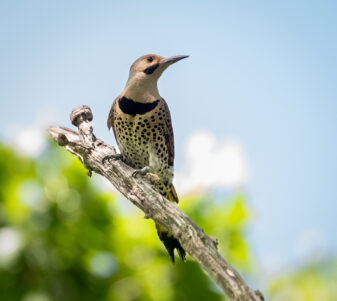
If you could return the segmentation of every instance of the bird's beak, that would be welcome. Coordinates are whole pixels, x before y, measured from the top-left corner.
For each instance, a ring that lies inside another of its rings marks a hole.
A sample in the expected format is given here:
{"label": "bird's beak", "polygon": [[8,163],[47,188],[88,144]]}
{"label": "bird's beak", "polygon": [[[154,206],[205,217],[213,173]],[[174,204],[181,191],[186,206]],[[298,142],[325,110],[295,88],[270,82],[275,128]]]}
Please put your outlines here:
{"label": "bird's beak", "polygon": [[169,58],[164,58],[159,61],[159,64],[164,66],[167,67],[172,64],[177,62],[185,58],[190,57],[187,55],[176,55],[178,56],[167,57]]}

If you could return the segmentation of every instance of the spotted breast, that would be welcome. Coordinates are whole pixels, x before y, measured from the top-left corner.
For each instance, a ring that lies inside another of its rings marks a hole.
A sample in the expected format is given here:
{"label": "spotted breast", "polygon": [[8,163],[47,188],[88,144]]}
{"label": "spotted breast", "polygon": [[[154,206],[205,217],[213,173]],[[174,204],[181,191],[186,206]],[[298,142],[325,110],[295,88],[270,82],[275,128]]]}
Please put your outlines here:
{"label": "spotted breast", "polygon": [[112,127],[120,150],[126,163],[136,169],[140,169],[149,165],[154,172],[160,177],[161,181],[156,188],[165,197],[171,188],[173,174],[174,152],[174,139],[170,113],[165,100],[161,98],[149,103],[141,103],[125,97],[120,97],[115,100],[109,115],[108,122],[108,128]]}

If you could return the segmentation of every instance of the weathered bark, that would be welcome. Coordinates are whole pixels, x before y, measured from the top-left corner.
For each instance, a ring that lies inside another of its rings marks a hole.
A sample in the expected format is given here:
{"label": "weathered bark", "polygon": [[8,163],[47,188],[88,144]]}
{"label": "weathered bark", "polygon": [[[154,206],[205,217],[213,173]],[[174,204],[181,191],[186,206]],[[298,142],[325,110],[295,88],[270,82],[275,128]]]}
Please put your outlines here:
{"label": "weathered bark", "polygon": [[[264,300],[263,295],[259,291],[255,291],[248,287],[236,270],[227,263],[217,250],[217,241],[204,233],[204,231],[200,228],[172,202],[170,202],[152,188],[150,182],[155,181],[155,177],[136,178],[132,176],[134,170],[130,167],[119,160],[115,150],[112,146],[107,145],[93,135],[93,129],[91,124],[92,116],[90,108],[86,106],[81,106],[74,109],[71,115],[72,123],[80,128],[78,133],[72,130],[62,127],[52,127],[48,129],[51,136],[60,146],[64,146],[68,151],[77,156],[89,171],[88,176],[93,171],[107,178],[124,196],[145,213],[145,218],[150,218],[170,231],[179,241],[188,254],[195,259],[223,290],[230,300],[250,300],[259,301]],[[109,160],[103,160],[109,156],[116,157]]]}

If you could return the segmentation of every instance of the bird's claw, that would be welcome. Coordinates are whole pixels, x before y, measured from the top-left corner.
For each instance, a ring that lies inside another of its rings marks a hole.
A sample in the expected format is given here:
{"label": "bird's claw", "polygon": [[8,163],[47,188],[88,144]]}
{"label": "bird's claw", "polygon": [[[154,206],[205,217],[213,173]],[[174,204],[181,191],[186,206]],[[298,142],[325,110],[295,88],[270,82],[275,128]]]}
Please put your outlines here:
{"label": "bird's claw", "polygon": [[133,177],[137,177],[139,175],[144,176],[149,173],[152,173],[153,171],[151,167],[148,166],[144,167],[145,168],[135,170],[132,174]]}
{"label": "bird's claw", "polygon": [[104,165],[106,161],[108,161],[112,160],[113,161],[120,160],[122,159],[122,155],[120,154],[116,154],[112,155],[109,155],[103,158],[102,162],[103,164]]}

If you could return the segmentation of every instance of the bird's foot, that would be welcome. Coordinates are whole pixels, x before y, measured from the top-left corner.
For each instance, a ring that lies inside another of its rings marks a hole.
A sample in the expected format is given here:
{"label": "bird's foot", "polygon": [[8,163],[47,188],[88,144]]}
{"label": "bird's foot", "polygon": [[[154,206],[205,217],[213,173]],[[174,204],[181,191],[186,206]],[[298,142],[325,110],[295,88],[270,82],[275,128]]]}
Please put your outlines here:
{"label": "bird's foot", "polygon": [[123,158],[122,154],[113,154],[115,155],[111,155],[105,156],[102,160],[102,164],[104,165],[106,161],[110,162],[111,161],[121,160]]}
{"label": "bird's foot", "polygon": [[137,177],[139,175],[144,176],[145,180],[149,182],[151,184],[156,185],[160,183],[160,179],[158,175],[154,173],[153,169],[149,166],[147,166],[141,169],[135,170],[132,175],[133,177]]}
{"label": "bird's foot", "polygon": [[144,176],[149,173],[153,173],[153,169],[149,166],[146,166],[141,169],[138,169],[133,172],[132,175],[133,177],[137,177],[139,175]]}

